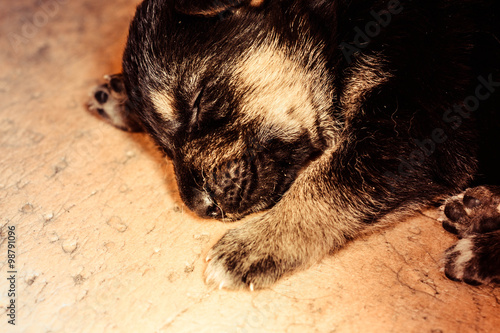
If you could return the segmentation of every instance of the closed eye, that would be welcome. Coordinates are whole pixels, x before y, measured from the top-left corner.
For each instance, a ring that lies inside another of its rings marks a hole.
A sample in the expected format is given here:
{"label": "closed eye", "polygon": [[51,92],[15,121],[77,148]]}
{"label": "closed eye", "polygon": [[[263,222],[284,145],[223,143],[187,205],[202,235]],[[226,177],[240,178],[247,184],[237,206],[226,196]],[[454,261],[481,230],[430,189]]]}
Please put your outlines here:
{"label": "closed eye", "polygon": [[205,88],[203,87],[199,92],[193,104],[192,103],[191,111],[190,128],[193,128],[194,125],[198,123],[200,117],[201,109],[201,102]]}

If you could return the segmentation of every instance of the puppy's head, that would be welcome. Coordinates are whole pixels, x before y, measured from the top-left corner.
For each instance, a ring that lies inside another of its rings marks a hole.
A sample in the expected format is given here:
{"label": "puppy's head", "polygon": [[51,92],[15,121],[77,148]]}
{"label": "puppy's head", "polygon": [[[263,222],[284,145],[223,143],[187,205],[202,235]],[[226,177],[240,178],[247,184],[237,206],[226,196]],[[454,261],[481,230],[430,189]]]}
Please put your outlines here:
{"label": "puppy's head", "polygon": [[298,6],[286,6],[280,2],[256,0],[193,0],[189,1],[159,0],[147,0],[139,6],[131,26],[123,63],[124,78],[129,98],[143,126],[167,156],[172,159],[181,196],[188,207],[202,217],[237,219],[247,214],[270,207],[277,202],[307,163],[320,154],[330,142],[334,126],[330,115],[334,91],[324,58],[322,39],[313,31],[306,12]]}

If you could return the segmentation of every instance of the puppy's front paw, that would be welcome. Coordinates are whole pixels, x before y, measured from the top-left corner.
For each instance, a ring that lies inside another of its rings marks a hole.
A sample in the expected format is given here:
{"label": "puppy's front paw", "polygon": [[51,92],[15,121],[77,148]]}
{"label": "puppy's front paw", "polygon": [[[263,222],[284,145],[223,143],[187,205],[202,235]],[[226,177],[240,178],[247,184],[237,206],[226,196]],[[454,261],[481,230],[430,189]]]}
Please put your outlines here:
{"label": "puppy's front paw", "polygon": [[299,244],[289,244],[283,247],[280,239],[275,239],[275,233],[270,230],[265,231],[252,228],[245,224],[237,228],[228,231],[210,251],[208,257],[209,262],[205,274],[207,283],[231,289],[249,288],[251,290],[264,288],[273,284],[286,273],[292,271],[301,265],[301,261],[294,249]]}
{"label": "puppy's front paw", "polygon": [[112,75],[106,75],[105,78],[106,82],[94,88],[90,94],[90,98],[87,104],[88,110],[93,114],[112,125],[124,131],[137,132],[142,131],[142,129],[134,115],[131,111],[129,106],[122,75],[120,74],[116,74]]}
{"label": "puppy's front paw", "polygon": [[461,281],[473,285],[479,285],[485,283],[496,282],[500,282],[500,232],[496,231],[480,235],[474,235],[468,236],[462,239],[446,251],[445,256],[445,273],[448,278],[455,281]]}

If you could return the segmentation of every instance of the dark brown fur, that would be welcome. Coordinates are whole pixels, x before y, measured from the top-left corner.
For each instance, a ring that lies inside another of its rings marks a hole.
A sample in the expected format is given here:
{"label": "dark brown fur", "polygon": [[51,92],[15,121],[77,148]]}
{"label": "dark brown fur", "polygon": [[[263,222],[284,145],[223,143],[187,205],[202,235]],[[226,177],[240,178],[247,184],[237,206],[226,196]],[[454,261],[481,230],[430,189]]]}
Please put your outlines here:
{"label": "dark brown fur", "polygon": [[[231,288],[262,288],[270,285],[285,274],[308,267],[362,232],[411,214],[424,205],[460,192],[485,170],[494,170],[482,157],[491,157],[490,147],[499,141],[497,129],[500,85],[497,10],[491,1],[447,0],[428,1],[394,0],[388,1],[222,0],[200,1],[146,0],[139,7],[131,25],[123,62],[123,82],[126,90],[109,102],[109,96],[118,93],[111,82],[97,88],[90,108],[118,127],[128,130],[145,130],[173,162],[181,196],[188,207],[201,216],[222,219],[237,219],[254,212],[269,209],[266,213],[228,232],[209,253],[206,275],[209,282]],[[498,246],[498,237],[489,238],[479,246],[484,253]],[[480,267],[481,276],[489,274],[484,267]],[[458,256],[448,254],[449,263]],[[473,280],[491,281],[491,277]]]}

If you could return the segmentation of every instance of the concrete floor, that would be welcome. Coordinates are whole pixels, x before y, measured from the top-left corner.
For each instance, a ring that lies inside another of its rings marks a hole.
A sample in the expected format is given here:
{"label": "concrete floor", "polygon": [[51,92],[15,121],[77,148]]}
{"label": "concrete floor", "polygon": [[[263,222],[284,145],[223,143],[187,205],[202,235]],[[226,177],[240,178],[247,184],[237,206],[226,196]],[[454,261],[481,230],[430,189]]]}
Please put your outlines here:
{"label": "concrete floor", "polygon": [[[87,114],[84,105],[88,92],[103,74],[118,72],[128,24],[138,0],[117,0],[110,2],[94,0],[18,0],[0,2],[0,332],[499,332],[500,289],[494,286],[472,287],[447,280],[441,270],[440,256],[456,239],[441,229],[431,210],[379,234],[360,238],[320,264],[285,279],[270,289],[256,292],[234,292],[207,287],[203,282],[204,256],[210,247],[231,225],[198,219],[185,209],[178,196],[170,163],[162,160],[147,136],[122,133]],[[15,326],[8,324],[9,288],[11,274],[15,277]],[[14,226],[15,233],[15,260],[13,268],[8,263],[8,230]]]}

